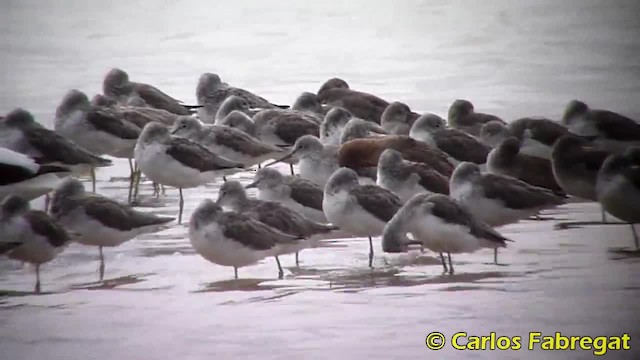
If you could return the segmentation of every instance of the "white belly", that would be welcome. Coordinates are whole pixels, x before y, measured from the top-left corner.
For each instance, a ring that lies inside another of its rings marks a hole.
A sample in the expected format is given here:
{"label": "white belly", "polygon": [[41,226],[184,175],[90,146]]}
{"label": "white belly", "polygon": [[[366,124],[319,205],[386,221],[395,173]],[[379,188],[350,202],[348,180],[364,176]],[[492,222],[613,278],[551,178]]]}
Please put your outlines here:
{"label": "white belly", "polygon": [[165,153],[164,145],[154,143],[148,145],[143,148],[137,146],[135,152],[136,162],[144,175],[152,181],[158,183],[179,188],[187,188],[196,187],[210,182],[214,182],[222,174],[212,171],[203,173],[197,170],[184,165],[174,159]]}
{"label": "white belly", "polygon": [[411,232],[414,238],[422,242],[425,247],[434,252],[463,253],[468,253],[476,251],[480,246],[478,239],[471,235],[467,226],[448,224],[438,218],[431,216],[420,219],[416,219]]}
{"label": "white belly", "polygon": [[273,256],[276,249],[264,250],[253,250],[236,241],[226,238],[215,224],[211,224],[194,231],[190,229],[189,234],[190,241],[196,252],[207,260],[213,263],[224,266],[242,267],[254,264],[266,257]]}
{"label": "white belly", "polygon": [[346,206],[352,202],[346,190],[330,196],[325,193],[323,201],[323,210],[326,217],[329,222],[343,230],[357,236],[378,236],[382,234],[386,223],[378,219],[366,211],[358,205]]}

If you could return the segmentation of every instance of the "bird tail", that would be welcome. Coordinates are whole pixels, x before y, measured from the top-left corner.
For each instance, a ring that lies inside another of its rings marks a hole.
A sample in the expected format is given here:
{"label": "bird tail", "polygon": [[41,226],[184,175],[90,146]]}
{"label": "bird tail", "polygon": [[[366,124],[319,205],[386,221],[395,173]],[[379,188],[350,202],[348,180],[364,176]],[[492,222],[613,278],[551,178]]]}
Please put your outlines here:
{"label": "bird tail", "polygon": [[0,242],[0,255],[6,253],[23,244],[22,242]]}
{"label": "bird tail", "polygon": [[99,167],[107,167],[112,165],[113,164],[112,160],[94,155],[94,159],[95,163],[94,166]]}
{"label": "bird tail", "polygon": [[281,109],[289,109],[290,107],[289,105],[285,105],[271,104],[274,106]]}

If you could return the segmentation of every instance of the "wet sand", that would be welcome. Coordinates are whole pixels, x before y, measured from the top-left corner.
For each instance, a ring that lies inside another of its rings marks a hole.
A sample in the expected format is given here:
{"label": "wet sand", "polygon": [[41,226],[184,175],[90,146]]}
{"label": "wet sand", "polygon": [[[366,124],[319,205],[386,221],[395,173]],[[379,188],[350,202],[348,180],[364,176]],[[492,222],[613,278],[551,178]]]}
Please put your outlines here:
{"label": "wet sand", "polygon": [[[160,233],[144,236],[113,249],[106,249],[106,281],[97,283],[97,249],[73,244],[59,257],[43,267],[43,295],[32,295],[33,270],[14,262],[1,262],[0,341],[4,352],[17,355],[14,359],[54,358],[85,359],[89,349],[93,354],[88,358],[188,358],[258,356],[268,358],[323,358],[330,357],[383,358],[429,356],[423,339],[431,330],[451,334],[460,331],[486,336],[491,330],[501,335],[524,336],[530,331],[576,335],[615,335],[624,330],[637,340],[640,285],[637,275],[640,257],[620,251],[633,243],[628,225],[602,225],[553,230],[556,225],[565,221],[598,221],[600,208],[594,203],[571,203],[543,214],[547,221],[525,221],[499,229],[515,242],[499,253],[499,266],[493,265],[491,250],[454,256],[455,275],[443,275],[439,259],[432,253],[382,254],[378,238],[375,244],[374,270],[367,267],[367,239],[347,238],[326,240],[321,247],[300,252],[301,267],[295,268],[293,256],[282,257],[286,278],[277,281],[277,269],[273,258],[239,270],[240,280],[233,280],[233,269],[214,265],[195,254],[188,241],[186,225],[174,225]],[[169,216],[177,211],[177,191],[168,187],[166,197],[145,199],[142,209]],[[203,197],[216,198],[218,185],[185,192],[188,215]],[[103,170],[98,191],[124,199],[126,182],[111,182]],[[454,357],[496,358],[495,352],[458,352],[447,347],[440,352]],[[509,353],[514,358],[549,356],[545,353],[522,351]],[[587,353],[554,353],[550,358],[586,358]],[[152,187],[146,182],[141,193],[149,196]],[[249,183],[247,174],[237,174],[242,183]]]}

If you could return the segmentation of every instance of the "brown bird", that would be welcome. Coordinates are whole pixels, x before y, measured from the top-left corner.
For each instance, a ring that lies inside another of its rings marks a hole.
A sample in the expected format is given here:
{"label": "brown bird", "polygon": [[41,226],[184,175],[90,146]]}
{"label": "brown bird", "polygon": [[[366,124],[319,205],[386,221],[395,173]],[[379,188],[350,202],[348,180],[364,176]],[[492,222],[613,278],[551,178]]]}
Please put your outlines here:
{"label": "brown bird", "polygon": [[401,153],[404,159],[410,161],[424,163],[429,165],[444,176],[448,177],[452,174],[454,167],[449,161],[447,155],[440,150],[431,147],[423,142],[415,140],[407,136],[399,136],[391,135],[351,140],[341,145],[338,154],[339,165],[343,167],[348,167],[355,170],[361,168],[373,168],[377,167],[379,158],[382,152],[387,149],[393,149]]}

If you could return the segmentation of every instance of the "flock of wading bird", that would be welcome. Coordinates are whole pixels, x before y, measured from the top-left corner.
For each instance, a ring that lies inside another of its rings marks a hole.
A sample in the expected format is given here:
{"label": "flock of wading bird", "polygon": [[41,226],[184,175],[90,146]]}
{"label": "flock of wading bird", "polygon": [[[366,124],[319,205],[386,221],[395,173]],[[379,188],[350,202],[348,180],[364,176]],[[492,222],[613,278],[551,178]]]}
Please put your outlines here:
{"label": "flock of wading bird", "polygon": [[[371,94],[351,89],[345,81],[334,77],[323,84],[316,94],[303,92],[290,107],[277,105],[249,91],[229,85],[212,73],[201,74],[196,91],[198,105],[186,105],[148,84],[130,81],[127,72],[113,68],[104,78],[103,91],[91,100],[75,88],[67,93],[56,110],[53,131],[44,127],[25,109],[14,109],[0,120],[1,195],[0,252],[10,258],[36,264],[36,292],[40,292],[40,265],[51,260],[71,241],[100,248],[100,281],[104,275],[103,247],[117,246],[139,235],[162,230],[175,219],[134,210],[141,176],[153,182],[156,198],[169,185],[180,192],[178,223],[182,223],[183,190],[224,179],[215,202],[206,198],[191,215],[187,233],[196,252],[211,262],[237,270],[271,256],[276,259],[280,279],[284,275],[278,256],[296,253],[313,245],[335,232],[369,239],[369,266],[373,266],[373,238],[380,236],[384,253],[405,252],[415,246],[438,253],[445,273],[453,273],[452,253],[470,253],[482,248],[493,248],[495,264],[498,250],[510,241],[493,228],[538,216],[541,211],[564,204],[570,196],[601,203],[604,219],[607,212],[629,224],[640,222],[640,148],[640,123],[612,111],[592,109],[576,99],[568,104],[560,121],[529,117],[507,122],[494,115],[475,112],[472,102],[456,99],[450,106],[446,120],[432,113],[416,114],[405,103],[387,101]],[[127,205],[95,193],[95,168],[113,164],[106,156],[129,159],[131,173]],[[255,171],[253,182],[246,187],[225,177],[243,171]],[[46,195],[45,211],[30,209],[29,200]],[[88,192],[75,177],[91,174],[94,192]],[[278,162],[290,163],[291,177],[268,166]],[[245,188],[258,188],[257,200],[248,196]],[[631,224],[636,250],[639,239]]]}

